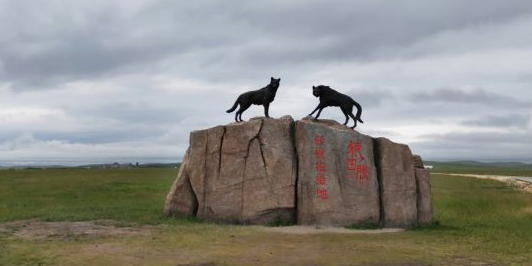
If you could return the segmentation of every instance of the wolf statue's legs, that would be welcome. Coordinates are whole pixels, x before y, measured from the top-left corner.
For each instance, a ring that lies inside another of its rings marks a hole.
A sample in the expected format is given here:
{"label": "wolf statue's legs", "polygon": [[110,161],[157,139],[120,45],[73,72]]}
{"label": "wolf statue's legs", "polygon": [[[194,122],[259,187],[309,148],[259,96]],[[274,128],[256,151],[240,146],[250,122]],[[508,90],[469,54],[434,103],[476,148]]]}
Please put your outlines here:
{"label": "wolf statue's legs", "polygon": [[316,114],[315,120],[318,120],[318,116],[319,117],[321,113],[324,108],[325,107],[321,107],[318,111],[317,116]]}
{"label": "wolf statue's legs", "polygon": [[349,121],[349,117],[347,113],[344,112],[345,118],[346,119],[344,123],[343,124],[343,125],[347,125],[348,121]]}
{"label": "wolf statue's legs", "polygon": [[311,116],[321,107],[319,105],[308,115]]}
{"label": "wolf statue's legs", "polygon": [[346,119],[344,124],[342,125],[347,125],[348,121],[349,121],[349,117],[348,114],[352,112],[352,107],[350,108],[344,106],[340,106],[341,110],[345,116]]}
{"label": "wolf statue's legs", "polygon": [[251,103],[241,103],[240,106],[239,110],[237,112],[239,119],[239,121],[237,119],[237,122],[242,122],[243,121],[241,116],[243,115],[241,114],[251,106]]}
{"label": "wolf statue's legs", "polygon": [[316,121],[321,113],[321,111],[327,106],[322,106],[324,105],[320,102],[316,108],[312,111],[313,112],[308,115],[311,116],[317,111],[318,111],[318,112],[315,118],[314,118]]}
{"label": "wolf statue's legs", "polygon": [[269,103],[266,103],[262,106],[264,106],[265,116],[265,117],[269,117]]}
{"label": "wolf statue's legs", "polygon": [[354,121],[354,125],[350,128],[353,129],[357,126],[357,120],[353,114],[351,113],[353,112],[349,113],[349,115]]}

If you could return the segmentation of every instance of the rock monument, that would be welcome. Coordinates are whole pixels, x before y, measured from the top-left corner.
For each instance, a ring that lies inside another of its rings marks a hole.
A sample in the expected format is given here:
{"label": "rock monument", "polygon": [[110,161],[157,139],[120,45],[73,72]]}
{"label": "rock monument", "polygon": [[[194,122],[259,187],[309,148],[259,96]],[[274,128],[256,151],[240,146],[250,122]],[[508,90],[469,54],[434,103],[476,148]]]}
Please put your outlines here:
{"label": "rock monument", "polygon": [[332,120],[315,120],[307,118],[295,122],[289,115],[278,119],[266,118],[254,118],[247,122],[230,124],[192,132],[190,136],[190,145],[186,153],[177,177],[167,197],[164,212],[168,216],[194,216],[204,220],[229,223],[258,224],[267,224],[274,221],[283,221],[305,225],[338,226],[377,224],[386,227],[401,227],[406,228],[432,222],[432,213],[430,187],[430,171],[423,168],[421,157],[413,156],[408,146],[396,143],[384,138],[374,138],[357,132]]}

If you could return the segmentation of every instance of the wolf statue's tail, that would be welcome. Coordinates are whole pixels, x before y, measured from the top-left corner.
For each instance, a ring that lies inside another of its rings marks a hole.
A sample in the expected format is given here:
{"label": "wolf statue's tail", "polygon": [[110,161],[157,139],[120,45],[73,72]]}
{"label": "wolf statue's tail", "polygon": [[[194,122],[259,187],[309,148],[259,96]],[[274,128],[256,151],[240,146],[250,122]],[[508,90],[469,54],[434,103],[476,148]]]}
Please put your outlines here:
{"label": "wolf statue's tail", "polygon": [[353,105],[356,106],[357,109],[356,118],[360,123],[364,123],[361,119],[362,108],[360,104],[353,100]]}
{"label": "wolf statue's tail", "polygon": [[230,109],[225,112],[229,113],[233,112],[237,107],[238,105],[239,99],[237,99],[234,104],[231,108],[232,109]]}

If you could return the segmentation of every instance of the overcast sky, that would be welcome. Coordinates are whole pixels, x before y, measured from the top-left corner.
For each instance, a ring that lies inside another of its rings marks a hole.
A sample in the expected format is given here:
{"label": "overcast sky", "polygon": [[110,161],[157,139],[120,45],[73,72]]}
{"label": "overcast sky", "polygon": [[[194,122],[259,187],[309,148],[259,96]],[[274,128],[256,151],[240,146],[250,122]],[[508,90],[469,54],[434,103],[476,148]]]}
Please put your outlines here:
{"label": "overcast sky", "polygon": [[[365,134],[384,137],[410,145],[413,152],[434,160],[532,161],[532,1],[469,0],[347,1],[226,1],[124,0],[56,1],[0,0],[0,164],[33,163],[51,163],[180,161],[188,144],[189,132],[231,122],[234,115],[225,113],[240,93],[265,86],[272,76],[282,80],[276,99],[270,107],[270,116],[277,117],[289,114],[298,120],[312,111],[319,101],[310,94],[312,85],[325,84],[349,95],[362,104],[364,124],[359,124],[357,130]],[[338,108],[327,108],[320,117],[343,121],[344,117]],[[244,119],[264,114],[261,106],[253,106],[243,115]]]}

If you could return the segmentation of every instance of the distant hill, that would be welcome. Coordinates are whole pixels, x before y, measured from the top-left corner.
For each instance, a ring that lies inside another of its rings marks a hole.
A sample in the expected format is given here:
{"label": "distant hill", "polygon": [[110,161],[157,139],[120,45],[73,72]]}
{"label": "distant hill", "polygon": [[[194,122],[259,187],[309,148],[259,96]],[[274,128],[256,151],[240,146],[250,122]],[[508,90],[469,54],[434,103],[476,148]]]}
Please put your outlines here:
{"label": "distant hill", "polygon": [[0,169],[64,169],[68,168],[99,169],[123,169],[146,168],[176,168],[180,166],[180,163],[154,163],[140,164],[138,165],[130,163],[121,163],[123,164],[118,163],[100,164],[93,164],[74,166],[52,165],[39,165],[5,166],[0,166]]}
{"label": "distant hill", "polygon": [[483,174],[505,175],[518,176],[532,176],[532,164],[528,164],[519,162],[492,162],[488,163],[472,161],[457,161],[445,162],[429,161],[425,161],[424,164],[433,166],[433,172],[438,173],[460,173]]}
{"label": "distant hill", "polygon": [[142,168],[172,168],[176,167],[180,165],[180,163],[156,163],[140,164],[136,165],[131,163],[127,164],[111,163],[113,164],[94,164],[78,166],[74,167],[75,168],[80,168],[101,169],[121,169]]}
{"label": "distant hill", "polygon": [[475,166],[483,166],[494,167],[523,168],[531,168],[532,170],[532,164],[528,164],[521,162],[489,162],[489,163],[474,161],[453,161],[445,162],[429,161],[425,161],[425,164],[432,165],[454,165]]}

